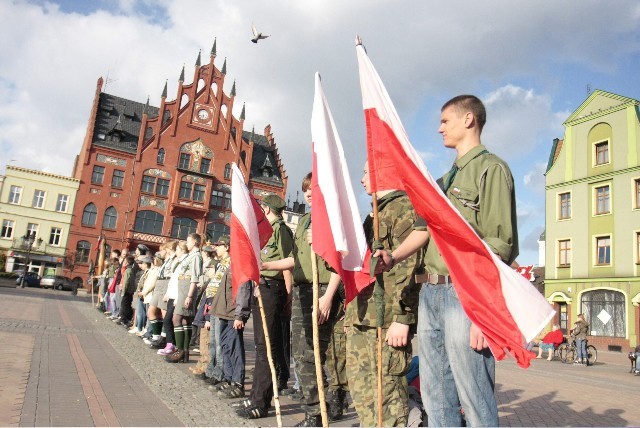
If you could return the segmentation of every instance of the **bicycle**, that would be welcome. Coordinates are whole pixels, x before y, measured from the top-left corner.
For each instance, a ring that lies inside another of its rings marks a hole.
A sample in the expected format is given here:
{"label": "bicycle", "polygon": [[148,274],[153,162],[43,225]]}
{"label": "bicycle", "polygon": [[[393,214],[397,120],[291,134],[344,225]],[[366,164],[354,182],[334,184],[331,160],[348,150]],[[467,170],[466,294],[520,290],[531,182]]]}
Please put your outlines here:
{"label": "bicycle", "polygon": [[[560,360],[564,363],[572,364],[575,361],[577,353],[576,343],[575,340],[571,340],[571,342],[567,342],[563,343],[558,347],[557,352],[560,357]],[[597,359],[597,351],[596,347],[592,345],[587,345],[587,357],[588,365],[592,365],[596,363]]]}

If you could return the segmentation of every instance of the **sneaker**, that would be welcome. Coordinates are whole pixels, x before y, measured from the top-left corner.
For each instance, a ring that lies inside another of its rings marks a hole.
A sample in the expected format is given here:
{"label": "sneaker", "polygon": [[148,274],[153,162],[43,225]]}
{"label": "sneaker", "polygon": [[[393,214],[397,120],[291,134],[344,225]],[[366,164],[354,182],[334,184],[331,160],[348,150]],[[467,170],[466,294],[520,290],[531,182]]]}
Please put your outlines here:
{"label": "sneaker", "polygon": [[247,408],[255,405],[253,403],[250,399],[245,399],[243,400],[237,401],[230,404],[231,407],[236,409],[243,408]]}
{"label": "sneaker", "polygon": [[244,388],[241,384],[233,383],[228,387],[219,391],[218,390],[218,395],[229,399],[241,398],[245,396]]}
{"label": "sneaker", "polygon": [[147,345],[150,346],[152,342],[151,340],[147,338],[143,338],[143,342]]}
{"label": "sneaker", "polygon": [[215,386],[221,383],[222,382],[218,379],[211,377],[206,377],[208,378],[204,379],[204,382],[212,386]]}
{"label": "sneaker", "polygon": [[174,353],[177,349],[172,343],[167,343],[164,349],[160,349],[157,353],[157,354],[167,356],[165,355],[170,355]]}
{"label": "sneaker", "polygon": [[267,417],[268,413],[267,409],[260,408],[254,405],[248,407],[242,407],[236,410],[236,414],[241,417],[247,419],[257,419]]}
{"label": "sneaker", "polygon": [[161,340],[151,340],[151,342],[149,346],[153,349],[163,349],[166,345],[166,340],[163,338],[159,339]]}
{"label": "sneaker", "polygon": [[111,312],[107,311],[105,313],[104,311],[104,315],[107,317],[109,317],[113,314]]}
{"label": "sneaker", "polygon": [[210,390],[215,391],[221,391],[231,386],[231,383],[226,381],[222,381],[215,385],[211,385],[207,388]]}
{"label": "sneaker", "polygon": [[139,332],[140,331],[136,328],[132,328],[127,332],[130,334],[135,334]]}

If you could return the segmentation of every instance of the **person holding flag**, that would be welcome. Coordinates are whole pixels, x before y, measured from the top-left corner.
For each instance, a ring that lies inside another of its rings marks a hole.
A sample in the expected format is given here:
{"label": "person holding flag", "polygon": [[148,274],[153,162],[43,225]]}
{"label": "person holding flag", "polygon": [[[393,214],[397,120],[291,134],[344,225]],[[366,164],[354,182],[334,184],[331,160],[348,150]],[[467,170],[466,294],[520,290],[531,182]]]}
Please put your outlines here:
{"label": "person holding flag", "polygon": [[[316,373],[314,353],[312,320],[313,298],[312,250],[310,239],[311,213],[306,213],[299,221],[294,237],[293,250],[287,258],[263,263],[262,270],[284,270],[293,269],[292,331],[294,360],[303,396],[303,407],[305,411],[305,419],[296,426],[321,426],[320,401]],[[340,284],[340,277],[335,273],[330,271],[322,258],[314,254],[318,261],[319,305],[319,349],[321,364],[324,365],[328,346],[331,337],[337,311],[334,296]],[[310,207],[312,206],[312,174],[308,173],[303,179],[302,188],[305,200]]]}
{"label": "person holding flag", "polygon": [[[260,201],[260,205],[273,230],[272,234],[261,253],[261,259],[263,267],[260,272],[260,280],[259,287],[255,292],[261,294],[271,349],[278,377],[278,390],[282,386],[286,387],[289,375],[289,365],[285,358],[281,317],[290,295],[292,282],[290,270],[269,270],[264,267],[270,261],[283,259],[290,254],[293,246],[293,234],[282,218],[282,212],[285,206],[284,200],[275,194],[268,194]],[[255,367],[253,373],[251,396],[238,404],[237,415],[249,419],[254,419],[266,417],[274,394],[271,372],[267,357],[266,337],[261,323],[254,322],[254,339],[256,350]],[[252,302],[251,308],[254,320],[260,320],[261,316],[256,295]]]}
{"label": "person holding flag", "polygon": [[[412,354],[411,337],[415,331],[420,286],[414,281],[414,273],[420,266],[422,258],[420,251],[400,262],[390,262],[388,271],[378,275],[377,281],[360,292],[351,304],[347,306],[344,324],[347,328],[347,377],[352,398],[362,426],[378,426],[378,398],[376,389],[378,365],[377,345],[378,305],[375,295],[375,287],[382,287],[384,316],[382,324],[383,343],[382,418],[383,426],[406,426],[408,417],[408,395],[406,374]],[[375,191],[371,185],[368,161],[361,182],[368,194],[375,194],[377,200],[380,241],[374,241],[374,223],[372,214],[368,216],[364,225],[367,241],[373,250],[383,247],[390,252],[399,246],[415,230],[426,230],[425,225],[416,214],[405,192],[389,188],[384,182],[378,182]]]}
{"label": "person holding flag", "polygon": [[[418,336],[420,345],[421,390],[430,426],[462,426],[461,405],[467,422],[473,426],[497,426],[499,422],[497,404],[494,396],[495,374],[495,360],[480,329],[469,319],[459,301],[447,266],[435,245],[430,244],[426,246],[425,261],[426,274],[420,277],[424,282],[420,297]],[[514,182],[508,165],[481,144],[481,133],[486,121],[486,111],[482,102],[474,95],[460,95],[446,102],[441,109],[441,124],[437,132],[442,134],[445,147],[457,150],[457,156],[451,170],[441,178],[442,190],[453,205],[504,263],[511,264],[518,254],[518,242]],[[387,255],[381,254],[386,267],[403,258],[414,249],[428,244],[429,232],[415,232],[406,245]]]}

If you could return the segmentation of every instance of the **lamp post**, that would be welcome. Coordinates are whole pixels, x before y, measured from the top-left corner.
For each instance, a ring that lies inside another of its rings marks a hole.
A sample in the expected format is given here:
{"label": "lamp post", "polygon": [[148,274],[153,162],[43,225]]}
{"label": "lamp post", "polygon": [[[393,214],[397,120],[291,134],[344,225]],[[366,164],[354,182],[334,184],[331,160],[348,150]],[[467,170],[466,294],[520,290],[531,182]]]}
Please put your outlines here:
{"label": "lamp post", "polygon": [[20,287],[24,289],[24,286],[27,270],[30,263],[30,257],[34,242],[37,243],[38,248],[42,243],[42,239],[38,238],[36,241],[36,237],[35,232],[28,233],[22,237],[21,248],[26,250],[27,252],[26,260],[21,281]]}

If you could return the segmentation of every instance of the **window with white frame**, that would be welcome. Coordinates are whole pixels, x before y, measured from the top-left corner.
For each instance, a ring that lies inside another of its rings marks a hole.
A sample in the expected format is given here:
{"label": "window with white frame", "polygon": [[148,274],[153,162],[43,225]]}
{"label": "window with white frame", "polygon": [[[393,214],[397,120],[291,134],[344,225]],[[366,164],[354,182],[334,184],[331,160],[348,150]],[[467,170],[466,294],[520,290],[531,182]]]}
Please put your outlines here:
{"label": "window with white frame", "polygon": [[558,240],[558,267],[566,267],[570,266],[571,262],[571,242],[570,238],[565,240]]}
{"label": "window with white frame", "polygon": [[2,228],[0,234],[0,238],[12,238],[15,225],[15,222],[12,220],[8,220],[4,219],[2,223]]}
{"label": "window with white frame", "polygon": [[69,196],[64,194],[58,194],[58,196],[56,206],[56,211],[61,212],[66,212],[69,198]]}
{"label": "window with white frame", "polygon": [[27,236],[32,236],[37,237],[38,229],[39,229],[39,225],[34,223],[28,223],[27,228]]}
{"label": "window with white frame", "polygon": [[598,215],[608,214],[611,212],[610,195],[610,185],[605,185],[603,186],[599,186],[594,188],[595,206],[595,214]]}
{"label": "window with white frame", "polygon": [[59,246],[61,241],[62,231],[62,229],[58,227],[52,227],[51,230],[49,240],[49,245],[55,246]]}
{"label": "window with white frame", "polygon": [[10,191],[8,203],[13,204],[19,204],[21,199],[22,191],[22,187],[12,185],[11,187],[10,185]]}
{"label": "window with white frame", "polygon": [[35,190],[34,193],[33,202],[32,206],[35,208],[43,208],[44,206],[46,192],[42,190]]}
{"label": "window with white frame", "polygon": [[596,266],[607,266],[611,264],[611,236],[602,236],[600,237],[596,237]]}

